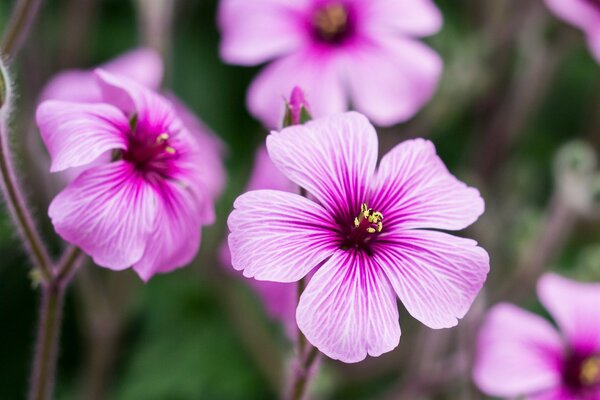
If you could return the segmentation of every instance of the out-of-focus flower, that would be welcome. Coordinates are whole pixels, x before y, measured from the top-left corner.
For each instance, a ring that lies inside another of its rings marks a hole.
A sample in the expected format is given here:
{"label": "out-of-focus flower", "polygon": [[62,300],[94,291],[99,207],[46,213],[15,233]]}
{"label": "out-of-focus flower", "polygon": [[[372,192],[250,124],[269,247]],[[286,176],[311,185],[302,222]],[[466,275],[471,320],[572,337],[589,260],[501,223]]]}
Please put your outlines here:
{"label": "out-of-focus flower", "polygon": [[590,50],[597,61],[600,62],[600,1],[596,0],[545,0],[547,5],[558,17],[580,29],[586,34]]}
{"label": "out-of-focus flower", "polygon": [[[249,281],[258,294],[269,316],[283,324],[289,337],[294,337],[295,333],[297,329],[295,321],[295,310],[297,298],[297,289],[296,284],[262,281],[251,279]],[[275,166],[268,156],[267,149],[262,145],[257,151],[253,167],[247,187],[247,191],[264,189],[277,190],[293,193],[298,193],[298,186],[293,183],[282,174]],[[224,242],[221,248],[220,256],[220,260],[224,265],[231,266],[231,258],[228,243]]]}
{"label": "out-of-focus flower", "polygon": [[50,100],[43,102],[38,108],[36,118],[44,141],[52,159],[51,172],[59,171],[88,164],[100,157],[109,155],[109,162],[90,167],[77,176],[51,203],[49,213],[56,231],[66,240],[80,247],[93,258],[97,264],[115,270],[121,270],[131,266],[145,282],[156,273],[167,272],[189,263],[199,248],[201,226],[214,221],[214,209],[205,176],[211,172],[202,170],[203,150],[177,117],[174,107],[167,99],[127,78],[97,69],[95,73],[104,103],[85,103]]}
{"label": "out-of-focus flower", "polygon": [[403,142],[385,155],[376,171],[378,147],[376,131],[362,114],[351,112],[320,119],[272,133],[266,140],[270,158],[286,177],[308,191],[309,198],[279,190],[256,190],[238,196],[228,222],[230,230],[229,242],[233,266],[248,277],[277,282],[295,282],[317,269],[301,296],[296,315],[298,326],[310,342],[329,357],[347,362],[358,362],[368,355],[377,356],[396,347],[400,337],[396,296],[400,298],[411,315],[432,328],[452,327],[466,313],[485,280],[489,267],[489,255],[473,241],[428,229],[451,230],[462,229],[474,222],[484,210],[484,204],[478,191],[465,185],[450,174],[436,153],[432,143],[421,139]]}
{"label": "out-of-focus flower", "polygon": [[297,84],[305,90],[315,117],[338,113],[347,109],[349,103],[379,125],[390,125],[409,119],[430,99],[436,88],[442,69],[442,62],[438,55],[416,39],[436,33],[441,27],[442,19],[439,11],[431,0],[254,0],[220,0],[219,20],[222,35],[221,55],[229,64],[254,65],[275,59],[255,80],[249,90],[247,102],[251,112],[270,128],[276,128],[283,114],[281,101]]}
{"label": "out-of-focus flower", "polygon": [[[226,174],[222,159],[226,151],[225,146],[185,105],[172,94],[166,95],[174,105],[175,111],[187,130],[192,133],[203,152],[203,158],[199,160],[206,185],[211,196],[215,199],[222,193],[226,179]],[[123,54],[101,65],[100,68],[114,75],[121,76],[134,80],[143,86],[155,91],[159,91],[164,69],[161,58],[155,51],[145,48],[139,48]],[[103,102],[101,87],[92,70],[67,70],[58,74],[47,83],[40,96],[40,103],[46,100],[59,100],[73,102],[98,103]],[[92,163],[83,167],[70,169],[61,174],[64,181],[70,181],[91,165],[97,165],[108,162],[111,155],[107,153]]]}
{"label": "out-of-focus flower", "polygon": [[504,303],[494,307],[487,316],[478,338],[478,352],[473,375],[475,382],[482,391],[490,395],[507,398],[516,398],[566,400],[572,399],[593,400],[600,398],[600,314],[598,310],[600,302],[600,284],[587,284],[571,281],[554,274],[547,274],[538,281],[538,296],[557,324],[560,332],[545,319],[512,305]]}

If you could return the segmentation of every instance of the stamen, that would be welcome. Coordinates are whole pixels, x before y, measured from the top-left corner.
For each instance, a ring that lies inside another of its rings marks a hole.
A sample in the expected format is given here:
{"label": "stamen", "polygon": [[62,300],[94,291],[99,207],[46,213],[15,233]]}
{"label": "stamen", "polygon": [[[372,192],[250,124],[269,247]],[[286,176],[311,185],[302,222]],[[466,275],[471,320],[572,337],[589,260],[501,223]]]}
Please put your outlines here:
{"label": "stamen", "polygon": [[316,12],[313,20],[314,26],[321,37],[326,40],[333,41],[340,39],[348,29],[348,13],[343,4],[337,3],[327,5]]}
{"label": "stamen", "polygon": [[176,152],[176,151],[173,147],[169,146],[166,146],[165,148],[165,152],[167,152],[169,154],[175,154]]}
{"label": "stamen", "polygon": [[354,219],[354,227],[357,228],[364,224],[366,232],[370,233],[381,232],[383,229],[383,224],[382,222],[384,218],[382,213],[378,211],[373,211],[373,209],[368,207],[366,203],[361,204],[361,212],[359,216]]}
{"label": "stamen", "polygon": [[162,144],[168,140],[169,138],[169,134],[167,133],[161,133],[161,134],[157,136],[156,141],[157,144]]}
{"label": "stamen", "polygon": [[600,356],[594,356],[586,359],[581,365],[580,375],[579,377],[582,384],[586,386],[591,386],[600,383]]}

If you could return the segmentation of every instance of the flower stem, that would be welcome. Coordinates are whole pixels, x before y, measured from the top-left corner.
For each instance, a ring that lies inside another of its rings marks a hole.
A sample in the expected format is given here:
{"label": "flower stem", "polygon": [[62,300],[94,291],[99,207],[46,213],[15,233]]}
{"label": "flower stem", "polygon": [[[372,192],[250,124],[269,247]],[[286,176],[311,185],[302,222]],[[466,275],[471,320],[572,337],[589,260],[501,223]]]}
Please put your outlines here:
{"label": "flower stem", "polygon": [[2,55],[8,58],[13,58],[20,48],[39,10],[42,0],[18,0],[15,6],[7,27],[4,33],[2,43],[0,47],[0,51]]}

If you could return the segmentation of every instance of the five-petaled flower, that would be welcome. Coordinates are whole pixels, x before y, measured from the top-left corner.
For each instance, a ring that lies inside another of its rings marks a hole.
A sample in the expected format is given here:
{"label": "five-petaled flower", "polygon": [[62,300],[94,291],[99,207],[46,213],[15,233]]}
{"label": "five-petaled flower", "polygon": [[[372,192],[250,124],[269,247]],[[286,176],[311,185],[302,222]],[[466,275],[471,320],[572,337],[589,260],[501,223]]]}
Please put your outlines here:
{"label": "five-petaled flower", "polygon": [[213,197],[207,187],[206,177],[211,173],[203,170],[203,151],[177,115],[175,108],[169,100],[129,79],[97,69],[95,73],[104,103],[88,103],[48,100],[39,105],[36,115],[41,134],[52,159],[51,172],[88,165],[100,158],[105,158],[107,162],[84,169],[52,202],[49,211],[55,230],[66,240],[80,247],[91,256],[98,265],[117,270],[132,267],[144,281],[157,273],[170,271],[190,262],[198,250],[201,226],[214,221]]}
{"label": "five-petaled flower", "polygon": [[480,389],[489,395],[507,398],[525,398],[540,400],[595,400],[600,398],[600,291],[600,284],[574,282],[554,274],[547,274],[538,281],[538,296],[557,324],[560,332],[545,319],[507,303],[499,304],[490,310],[479,334],[477,356],[474,371],[474,380]]}
{"label": "five-petaled flower", "polygon": [[545,0],[548,7],[559,17],[565,21],[582,30],[586,35],[589,47],[596,60],[600,63],[600,0]]}
{"label": "five-petaled flower", "polygon": [[431,0],[253,0],[221,0],[219,19],[222,35],[221,55],[229,64],[254,65],[275,59],[251,85],[248,95],[248,106],[251,112],[270,128],[276,128],[283,114],[281,101],[297,84],[305,90],[314,116],[318,117],[345,111],[349,103],[379,125],[391,125],[411,118],[433,95],[442,70],[442,62],[438,55],[415,38],[435,34],[441,28],[442,16]]}
{"label": "five-petaled flower", "polygon": [[310,342],[329,357],[347,362],[357,362],[369,355],[377,356],[397,346],[400,336],[396,295],[400,298],[409,313],[429,327],[442,328],[454,326],[465,314],[485,281],[489,268],[489,256],[476,242],[437,231],[462,229],[474,222],[484,210],[484,204],[478,191],[453,178],[437,155],[431,142],[419,139],[399,144],[383,157],[376,171],[378,140],[374,129],[363,115],[352,112],[320,119],[272,133],[266,141],[271,159],[284,175],[307,191],[308,197],[278,190],[258,190],[243,194],[236,201],[228,222],[230,231],[229,241],[233,267],[244,272],[247,277],[278,282],[294,282],[315,271],[300,299],[296,314],[297,325]]}

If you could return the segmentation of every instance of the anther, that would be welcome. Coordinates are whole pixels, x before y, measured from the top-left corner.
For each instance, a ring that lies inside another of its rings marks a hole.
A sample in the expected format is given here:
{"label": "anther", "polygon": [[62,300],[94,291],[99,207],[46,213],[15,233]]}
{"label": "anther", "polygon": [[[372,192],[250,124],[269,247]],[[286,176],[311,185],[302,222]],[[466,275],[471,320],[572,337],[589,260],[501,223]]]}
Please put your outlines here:
{"label": "anther", "polygon": [[594,356],[588,358],[582,363],[580,373],[580,379],[583,384],[587,386],[594,385],[600,383],[600,356]]}
{"label": "anther", "polygon": [[166,146],[164,150],[169,154],[175,154],[176,152],[176,151],[173,147],[169,146]]}
{"label": "anther", "polygon": [[165,142],[169,139],[169,135],[166,133],[161,133],[161,134],[157,136],[156,141],[157,144],[161,144]]}

